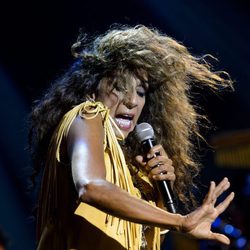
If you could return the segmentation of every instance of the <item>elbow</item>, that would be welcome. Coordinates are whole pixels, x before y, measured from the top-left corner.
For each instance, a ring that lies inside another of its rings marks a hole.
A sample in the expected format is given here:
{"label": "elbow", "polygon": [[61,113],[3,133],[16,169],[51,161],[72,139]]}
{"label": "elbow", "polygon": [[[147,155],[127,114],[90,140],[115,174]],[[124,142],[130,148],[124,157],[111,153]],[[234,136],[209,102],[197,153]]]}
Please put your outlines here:
{"label": "elbow", "polygon": [[88,181],[83,184],[78,184],[77,186],[78,196],[81,200],[81,201],[85,203],[92,204],[96,203],[104,187],[105,185],[106,187],[106,181],[104,180],[95,180],[91,181]]}

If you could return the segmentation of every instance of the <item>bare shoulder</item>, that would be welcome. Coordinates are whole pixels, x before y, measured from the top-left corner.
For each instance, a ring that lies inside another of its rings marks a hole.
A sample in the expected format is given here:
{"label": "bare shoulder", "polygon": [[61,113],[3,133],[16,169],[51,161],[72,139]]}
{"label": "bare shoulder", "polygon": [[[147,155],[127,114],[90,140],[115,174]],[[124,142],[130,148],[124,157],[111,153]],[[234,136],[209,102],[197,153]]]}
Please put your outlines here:
{"label": "bare shoulder", "polygon": [[78,116],[75,118],[69,130],[68,135],[66,141],[67,141],[67,145],[68,151],[72,151],[72,146],[78,143],[79,142],[83,142],[87,144],[91,149],[92,145],[93,147],[97,147],[99,145],[103,145],[104,135],[104,131],[102,117],[99,113],[96,117],[90,119],[86,119],[82,117]]}
{"label": "bare shoulder", "polygon": [[75,185],[77,188],[82,186],[82,184],[90,180],[95,179],[105,179],[106,174],[104,154],[104,135],[103,120],[101,114],[97,114],[97,115],[93,117],[89,117],[90,119],[79,116],[76,117],[70,127],[66,141],[67,147],[67,153],[71,166],[72,174]]}
{"label": "bare shoulder", "polygon": [[93,132],[98,133],[98,132],[103,133],[103,123],[102,118],[100,114],[99,114],[95,117],[90,119],[86,119],[78,115],[74,120],[70,128],[68,135],[69,137],[75,135],[75,134],[79,135],[83,134],[83,135],[87,133],[88,134]]}

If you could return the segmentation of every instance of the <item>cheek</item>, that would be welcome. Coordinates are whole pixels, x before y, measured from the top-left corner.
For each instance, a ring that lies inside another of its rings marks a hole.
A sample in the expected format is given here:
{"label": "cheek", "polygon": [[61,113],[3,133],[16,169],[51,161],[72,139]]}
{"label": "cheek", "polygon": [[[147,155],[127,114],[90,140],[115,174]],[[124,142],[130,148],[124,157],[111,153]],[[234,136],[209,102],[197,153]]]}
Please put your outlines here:
{"label": "cheek", "polygon": [[116,95],[115,97],[112,93],[111,95],[105,97],[102,101],[105,106],[110,110],[110,114],[112,118],[113,117],[114,118],[116,111],[117,108],[119,104],[119,100],[118,99]]}
{"label": "cheek", "polygon": [[145,104],[145,98],[144,100],[140,100],[139,104],[138,102],[137,115],[137,117],[136,120],[137,118],[136,123],[137,123],[139,118],[140,118],[141,113],[143,108]]}
{"label": "cheek", "polygon": [[103,104],[109,108],[110,109],[111,109],[118,104],[118,97],[115,95],[111,93],[111,94],[108,95],[108,94],[103,97],[102,100]]}
{"label": "cheek", "polygon": [[145,101],[147,100],[144,99],[140,101],[138,107],[139,107],[138,111],[139,115],[140,115],[142,111],[145,104]]}

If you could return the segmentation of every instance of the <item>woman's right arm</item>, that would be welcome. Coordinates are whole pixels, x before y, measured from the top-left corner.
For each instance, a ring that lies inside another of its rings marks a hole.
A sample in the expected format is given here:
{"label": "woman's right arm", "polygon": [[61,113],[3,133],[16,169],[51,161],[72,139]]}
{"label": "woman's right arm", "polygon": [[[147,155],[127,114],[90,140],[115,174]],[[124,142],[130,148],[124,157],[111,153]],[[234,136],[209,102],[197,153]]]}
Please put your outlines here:
{"label": "woman's right arm", "polygon": [[[186,216],[178,214],[172,214],[156,207],[142,200],[132,196],[127,192],[122,190],[117,186],[105,180],[106,173],[105,169],[103,141],[104,141],[104,132],[101,115],[99,115],[92,119],[84,119],[77,117],[71,126],[67,140],[67,146],[72,168],[72,174],[75,186],[82,201],[114,216],[134,222],[164,228],[173,229],[179,231],[184,231],[195,237],[211,239],[216,239],[224,243],[228,243],[228,238],[213,234],[210,230],[211,223],[220,213],[220,211],[224,211],[232,199],[232,195],[228,196],[220,205],[218,212],[213,203],[220,194],[228,188],[225,179],[217,186],[210,188],[210,196],[213,196],[213,200],[205,201],[203,205],[192,213]],[[196,229],[201,222],[208,219],[208,229],[206,222],[205,229]],[[211,209],[216,210],[211,214]]]}

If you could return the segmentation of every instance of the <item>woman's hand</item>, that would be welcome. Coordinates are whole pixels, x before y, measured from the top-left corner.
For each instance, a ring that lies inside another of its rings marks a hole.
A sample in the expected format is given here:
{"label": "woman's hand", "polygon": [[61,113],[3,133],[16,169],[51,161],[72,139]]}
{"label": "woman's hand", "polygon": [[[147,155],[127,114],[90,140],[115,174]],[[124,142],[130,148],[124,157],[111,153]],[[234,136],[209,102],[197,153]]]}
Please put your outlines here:
{"label": "woman's hand", "polygon": [[168,158],[168,157],[162,145],[157,145],[150,149],[150,150],[147,155],[147,157],[148,161],[144,161],[142,156],[140,155],[136,156],[136,160],[139,164],[145,168],[148,173],[148,176],[154,180],[168,180],[172,182],[172,183],[175,181],[176,177],[174,172],[174,168],[172,164],[172,160]]}
{"label": "woman's hand", "polygon": [[186,233],[191,236],[200,239],[205,239],[216,240],[220,242],[225,244],[229,244],[230,242],[229,238],[222,234],[216,233],[211,232],[211,225],[216,218],[227,208],[234,197],[234,193],[233,192],[227,196],[225,200],[216,206],[215,205],[217,198],[226,190],[231,186],[227,178],[225,178],[216,186],[215,182],[211,182],[209,191],[204,200],[201,206],[191,213],[185,216],[184,215],[184,220],[181,231]]}

